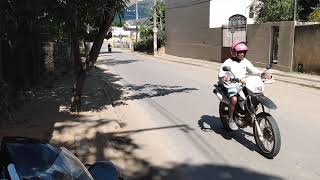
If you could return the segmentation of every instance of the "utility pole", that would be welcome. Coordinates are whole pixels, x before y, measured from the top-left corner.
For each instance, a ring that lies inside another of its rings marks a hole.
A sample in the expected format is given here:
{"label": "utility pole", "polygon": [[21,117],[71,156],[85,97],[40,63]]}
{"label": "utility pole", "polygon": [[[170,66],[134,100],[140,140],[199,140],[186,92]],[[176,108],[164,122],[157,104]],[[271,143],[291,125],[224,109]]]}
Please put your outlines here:
{"label": "utility pole", "polygon": [[157,17],[156,6],[156,2],[157,4],[156,0],[154,0],[154,9],[153,20],[153,24],[154,40],[154,55],[157,55],[157,34],[158,30],[157,25]]}
{"label": "utility pole", "polygon": [[296,25],[297,10],[297,0],[294,0],[294,8],[293,12],[294,10],[294,14],[293,17],[294,15],[293,20]]}
{"label": "utility pole", "polygon": [[138,15],[139,17],[138,12],[138,0],[136,0],[136,42],[138,42],[138,20],[139,18]]}
{"label": "utility pole", "polygon": [[294,54],[295,38],[295,30],[297,23],[297,0],[294,0],[293,9],[293,22],[292,37],[291,52],[291,56],[290,69],[291,73],[294,69],[293,68]]}

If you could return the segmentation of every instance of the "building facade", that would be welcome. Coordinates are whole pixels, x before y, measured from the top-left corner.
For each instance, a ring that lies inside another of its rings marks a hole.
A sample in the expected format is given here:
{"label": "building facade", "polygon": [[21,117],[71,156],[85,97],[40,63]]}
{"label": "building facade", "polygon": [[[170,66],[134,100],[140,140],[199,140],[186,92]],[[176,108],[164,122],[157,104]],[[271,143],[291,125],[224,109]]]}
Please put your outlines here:
{"label": "building facade", "polygon": [[[320,53],[316,53],[315,49],[319,49],[319,29],[318,31],[319,24],[312,23],[290,22],[282,22],[272,23],[254,24],[255,15],[252,10],[260,1],[244,0],[200,0],[196,1],[192,0],[166,0],[166,53],[172,55],[184,57],[202,59],[211,61],[222,62],[230,56],[230,45],[234,42],[243,41],[247,43],[249,50],[247,56],[254,64],[260,67],[265,67],[270,63],[274,69],[285,71],[297,71],[298,66],[304,66],[304,72],[314,72],[320,74]],[[308,46],[302,45],[308,41]]]}
{"label": "building facade", "polygon": [[171,0],[166,2],[166,52],[169,54],[186,57],[205,59],[216,61],[221,61],[226,55],[226,48],[230,46],[234,41],[246,41],[246,25],[254,22],[253,18],[254,16],[251,12],[251,0],[218,0],[210,1],[202,0],[198,1],[190,0]]}

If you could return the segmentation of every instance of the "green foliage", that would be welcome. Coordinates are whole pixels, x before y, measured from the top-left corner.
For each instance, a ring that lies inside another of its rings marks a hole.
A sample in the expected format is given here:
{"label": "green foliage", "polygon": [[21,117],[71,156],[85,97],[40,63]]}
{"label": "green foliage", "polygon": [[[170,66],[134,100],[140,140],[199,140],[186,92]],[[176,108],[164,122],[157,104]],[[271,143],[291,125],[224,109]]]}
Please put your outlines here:
{"label": "green foliage", "polygon": [[140,37],[143,39],[147,39],[149,37],[153,36],[152,25],[142,24],[140,27],[140,34],[141,32]]}
{"label": "green foliage", "polygon": [[308,16],[309,21],[320,22],[320,7],[316,9],[309,15],[309,18]]}
{"label": "green foliage", "polygon": [[148,21],[140,26],[141,37],[142,41],[135,43],[134,48],[134,50],[139,51],[148,52],[152,52],[153,50],[153,13],[155,9],[156,9],[157,15],[157,24],[158,30],[157,39],[158,47],[161,47],[165,45],[165,4],[162,0],[157,0],[156,8],[154,8],[151,10],[149,16]]}
{"label": "green foliage", "polygon": [[[152,36],[147,37],[149,38],[144,39],[141,41],[134,43],[134,51],[138,51],[142,52],[153,53],[153,42],[154,40]],[[157,45],[158,48],[164,45],[164,41],[161,41],[160,38],[158,38]]]}
{"label": "green foliage", "polygon": [[153,51],[153,37],[149,37],[145,39],[144,39],[141,41],[134,43],[134,51],[138,51],[152,53]]}
{"label": "green foliage", "polygon": [[298,0],[297,3],[298,1],[299,20],[305,21],[309,20],[309,17],[312,12],[317,9],[317,5],[319,8],[320,4],[320,1],[318,0]]}
{"label": "green foliage", "polygon": [[97,34],[99,26],[104,19],[108,17],[117,15],[122,13],[126,6],[129,0],[80,0],[82,1],[74,0],[1,0],[0,5],[0,24],[5,27],[0,37],[3,37],[3,34],[6,34],[7,38],[13,40],[21,32],[36,31],[32,28],[36,25],[41,27],[41,32],[54,39],[59,39],[63,33],[69,32],[71,28],[75,28],[74,30],[81,39],[85,39],[87,38],[92,39],[91,37]]}
{"label": "green foliage", "polygon": [[271,22],[288,21],[293,20],[293,11],[292,0],[264,0],[262,5],[259,8],[256,13],[258,14],[256,20],[258,23],[267,22]]}
{"label": "green foliage", "polygon": [[[255,8],[253,10],[257,15],[256,19],[258,23],[267,22],[291,21],[293,20],[293,14],[294,0],[263,0],[257,1],[259,0],[253,0],[253,4]],[[301,21],[305,21],[310,20],[310,14],[320,5],[320,1],[318,0],[297,0],[297,20]]]}
{"label": "green foliage", "polygon": [[159,31],[158,34],[158,47],[161,47],[165,45],[165,31]]}
{"label": "green foliage", "polygon": [[112,22],[112,26],[121,27],[125,26],[124,25],[124,21],[118,18],[114,19],[114,21]]}

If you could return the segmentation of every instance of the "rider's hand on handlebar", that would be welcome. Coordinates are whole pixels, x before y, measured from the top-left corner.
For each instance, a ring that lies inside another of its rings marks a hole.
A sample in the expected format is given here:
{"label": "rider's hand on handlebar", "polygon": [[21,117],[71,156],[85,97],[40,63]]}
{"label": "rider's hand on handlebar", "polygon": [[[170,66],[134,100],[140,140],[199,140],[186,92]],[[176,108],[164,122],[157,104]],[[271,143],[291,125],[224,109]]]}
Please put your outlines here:
{"label": "rider's hand on handlebar", "polygon": [[264,73],[262,73],[261,76],[262,79],[267,79],[268,80],[272,79],[272,75],[270,73],[266,72]]}

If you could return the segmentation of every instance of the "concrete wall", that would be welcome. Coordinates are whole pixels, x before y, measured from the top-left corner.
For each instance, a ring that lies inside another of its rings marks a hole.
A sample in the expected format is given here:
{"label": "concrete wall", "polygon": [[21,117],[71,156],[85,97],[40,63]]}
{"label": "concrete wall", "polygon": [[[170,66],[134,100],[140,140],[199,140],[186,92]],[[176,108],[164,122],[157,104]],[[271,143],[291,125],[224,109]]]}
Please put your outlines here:
{"label": "concrete wall", "polygon": [[[210,21],[210,1],[189,6],[186,5],[195,1],[191,0],[171,0],[166,2],[166,53],[172,55],[184,57],[203,59],[219,62],[222,62],[229,57],[229,49],[222,47],[222,28],[210,28],[208,23],[211,23],[212,19]],[[265,67],[271,62],[272,26],[279,26],[279,34],[278,63],[271,66],[275,69],[286,71],[291,71],[292,69],[293,56],[294,26],[294,22],[280,22],[278,23],[252,24],[247,25],[247,40],[249,48],[248,57],[254,64],[260,67]]]}
{"label": "concrete wall", "polygon": [[262,24],[256,24],[252,25],[248,25],[247,28],[247,43],[249,50],[246,57],[256,65],[260,67],[265,67],[269,62],[269,53],[271,30],[270,26],[269,26]]}
{"label": "concrete wall", "polygon": [[272,68],[284,71],[291,71],[291,64],[293,57],[293,46],[294,26],[294,22],[282,22],[278,23],[273,23],[257,24],[247,25],[247,39],[249,50],[247,56],[254,64],[260,67],[266,67],[270,62],[271,54],[271,50],[272,28],[274,26],[279,26],[279,35],[278,64],[273,64]]}
{"label": "concrete wall", "polygon": [[171,0],[166,2],[166,53],[177,56],[193,58],[205,59],[213,61],[220,61],[221,57],[222,37],[222,33],[221,28],[215,29],[209,29],[209,8],[210,2],[201,3],[188,7],[176,8],[194,1],[194,0]]}
{"label": "concrete wall", "polygon": [[320,24],[316,25],[298,26],[296,27],[295,38],[294,57],[293,66],[293,70],[297,71],[297,65],[299,64],[303,64],[304,70],[304,72],[311,73],[315,73],[320,74],[320,52],[319,54],[320,46]]}

